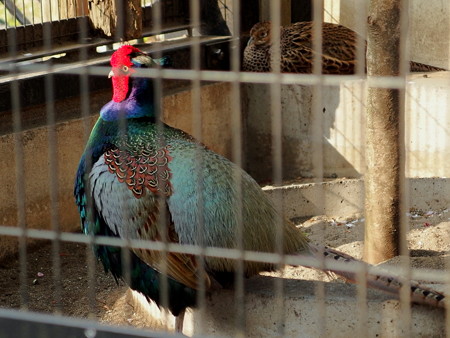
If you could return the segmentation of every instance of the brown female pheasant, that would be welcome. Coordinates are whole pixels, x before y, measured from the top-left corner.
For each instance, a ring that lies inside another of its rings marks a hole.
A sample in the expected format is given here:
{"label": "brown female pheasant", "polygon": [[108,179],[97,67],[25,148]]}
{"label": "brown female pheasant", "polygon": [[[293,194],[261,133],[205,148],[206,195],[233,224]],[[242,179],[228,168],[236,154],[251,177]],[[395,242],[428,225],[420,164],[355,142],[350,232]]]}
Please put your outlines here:
{"label": "brown female pheasant", "polygon": [[[358,60],[356,60],[357,33],[348,28],[341,25],[330,23],[322,23],[322,74],[354,74]],[[292,73],[312,73],[313,62],[315,53],[313,49],[313,22],[299,22],[280,28],[280,46],[281,50],[280,57],[281,61],[280,68],[281,72]],[[243,70],[255,72],[271,72],[272,37],[270,21],[256,23],[250,31],[250,39],[244,51]],[[409,69],[413,72],[443,71],[445,69],[411,61]]]}

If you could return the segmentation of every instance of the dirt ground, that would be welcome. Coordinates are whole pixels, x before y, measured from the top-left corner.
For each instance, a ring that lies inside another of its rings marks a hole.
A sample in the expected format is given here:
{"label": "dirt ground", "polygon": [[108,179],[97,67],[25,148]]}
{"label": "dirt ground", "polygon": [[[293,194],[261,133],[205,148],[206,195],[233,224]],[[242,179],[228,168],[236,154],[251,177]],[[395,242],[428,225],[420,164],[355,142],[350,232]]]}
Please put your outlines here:
{"label": "dirt ground", "polygon": [[[86,248],[83,244],[69,243],[62,243],[59,252],[61,263],[61,280],[54,284],[52,252],[51,243],[43,241],[41,245],[30,249],[27,256],[26,284],[20,289],[20,266],[17,258],[0,261],[0,307],[18,309],[24,306],[22,299],[26,302],[27,308],[32,311],[47,313],[59,312],[68,316],[95,319],[103,323],[119,325],[131,325],[137,327],[151,327],[150,321],[135,311],[129,300],[128,289],[122,282],[117,285],[111,275],[105,274],[100,263],[96,264],[94,288],[95,301],[90,303],[86,253]],[[450,250],[450,211],[446,210],[412,210],[407,214],[410,226],[408,237],[413,266],[432,269],[443,269]],[[303,222],[300,226],[313,242],[324,243],[359,258],[362,258],[364,220],[359,214],[343,219],[335,219],[322,216],[314,217]],[[284,274],[285,278],[298,278],[316,280],[331,280],[327,275],[310,269],[295,267],[287,267]],[[60,292],[60,298],[56,295]]]}

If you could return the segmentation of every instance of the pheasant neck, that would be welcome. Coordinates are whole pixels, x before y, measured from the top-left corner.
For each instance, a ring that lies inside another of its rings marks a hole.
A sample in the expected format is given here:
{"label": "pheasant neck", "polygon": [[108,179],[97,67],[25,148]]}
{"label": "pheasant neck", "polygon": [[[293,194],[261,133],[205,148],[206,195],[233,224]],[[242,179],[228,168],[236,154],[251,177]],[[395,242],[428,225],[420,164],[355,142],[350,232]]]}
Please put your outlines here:
{"label": "pheasant neck", "polygon": [[116,121],[120,119],[125,119],[145,117],[155,118],[159,116],[159,112],[157,110],[154,100],[154,91],[152,81],[151,79],[141,78],[129,78],[130,86],[129,93],[123,101],[119,102],[111,101],[104,106],[103,107],[100,112],[100,116],[107,121]]}

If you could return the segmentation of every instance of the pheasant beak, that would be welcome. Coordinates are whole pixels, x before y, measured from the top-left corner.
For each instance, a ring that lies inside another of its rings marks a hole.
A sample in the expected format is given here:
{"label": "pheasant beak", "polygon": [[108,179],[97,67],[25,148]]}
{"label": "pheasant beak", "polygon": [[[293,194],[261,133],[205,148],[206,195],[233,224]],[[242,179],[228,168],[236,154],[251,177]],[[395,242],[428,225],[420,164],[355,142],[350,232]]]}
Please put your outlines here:
{"label": "pheasant beak", "polygon": [[252,44],[254,39],[252,38],[254,37],[250,37],[250,38],[247,43],[247,47],[248,46]]}
{"label": "pheasant beak", "polygon": [[115,71],[111,70],[108,75],[108,78],[110,78],[114,76],[114,72]]}

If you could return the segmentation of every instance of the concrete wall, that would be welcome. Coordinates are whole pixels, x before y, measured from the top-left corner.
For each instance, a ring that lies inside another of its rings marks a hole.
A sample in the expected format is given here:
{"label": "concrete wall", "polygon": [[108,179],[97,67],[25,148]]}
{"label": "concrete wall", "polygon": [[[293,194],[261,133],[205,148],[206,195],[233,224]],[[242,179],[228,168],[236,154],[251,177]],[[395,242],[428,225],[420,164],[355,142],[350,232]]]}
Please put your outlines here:
{"label": "concrete wall", "polygon": [[[321,151],[324,177],[361,177],[365,171],[365,139],[364,134],[365,122],[366,80],[361,80],[342,81],[339,87],[323,87],[322,94],[323,99],[318,110],[313,112],[311,107],[313,96],[311,88],[303,86],[283,85],[281,91],[281,109],[283,129],[282,142],[284,178],[309,177],[313,174],[313,157],[315,152]],[[406,175],[412,177],[450,176],[450,162],[445,160],[449,157],[450,145],[450,122],[448,117],[450,113],[450,72],[429,73],[425,78],[422,74],[409,75],[408,79],[405,100],[405,141],[407,161]],[[244,90],[244,113],[248,121],[246,157],[248,172],[261,181],[269,181],[272,176],[272,152],[271,105],[268,84],[246,84]],[[318,137],[322,143],[313,144],[313,114],[320,114],[322,130]]]}
{"label": "concrete wall", "polygon": [[430,177],[434,176],[445,177],[450,177],[450,164],[448,160],[450,153],[450,72],[441,72],[435,73],[426,78],[419,75],[411,76],[407,89],[406,96],[406,117],[407,121],[406,138],[407,162],[407,176]]}
{"label": "concrete wall", "polygon": [[[50,182],[53,181],[58,187],[58,216],[61,230],[72,231],[79,228],[79,221],[72,196],[74,176],[78,162],[84,146],[83,131],[83,124],[79,121],[72,121],[60,124],[56,128],[57,137],[58,165],[57,171],[50,174],[49,167],[48,134],[46,127],[23,131],[23,174],[17,175],[15,155],[16,149],[13,135],[5,135],[0,138],[0,156],[4,161],[0,169],[1,192],[0,199],[0,212],[2,225],[13,226],[17,225],[17,193],[19,185],[23,186],[25,198],[25,222],[28,228],[52,229],[50,222]],[[0,237],[0,259],[5,255],[15,252],[17,248],[17,239],[12,237]]]}
{"label": "concrete wall", "polygon": [[[429,64],[445,68],[450,70],[450,37],[449,33],[450,29],[450,5],[449,1],[433,0],[426,1],[420,0],[411,0],[409,3],[409,28],[410,60]],[[348,27],[356,31],[363,36],[365,36],[365,28],[368,6],[369,1],[351,0],[326,0],[324,3],[324,21],[338,23]]]}
{"label": "concrete wall", "polygon": [[[312,93],[310,88],[288,85],[282,87],[282,100],[281,105],[283,134],[282,135],[282,156],[284,173],[285,177],[312,176],[311,151],[310,145],[311,139],[311,115]],[[244,84],[243,89],[243,109],[247,123],[246,152],[245,163],[249,173],[259,181],[270,181],[272,177],[273,166],[272,137],[272,108],[270,100],[270,86],[265,84]]]}
{"label": "concrete wall", "polygon": [[[79,119],[57,124],[56,128],[57,166],[56,171],[50,171],[49,161],[48,132],[46,127],[31,129],[23,132],[23,160],[24,170],[23,175],[17,176],[16,171],[14,134],[0,136],[0,158],[5,159],[0,169],[0,184],[1,188],[0,205],[1,225],[16,226],[18,222],[17,207],[17,195],[18,185],[22,185],[25,195],[25,222],[28,228],[47,229],[52,229],[51,219],[50,182],[56,183],[58,190],[58,198],[56,211],[58,212],[59,228],[63,231],[74,231],[80,228],[78,213],[75,206],[73,195],[73,183],[78,163],[84,148],[86,127],[90,129],[98,117],[94,116],[85,121]],[[225,83],[205,86],[201,87],[201,108],[203,113],[202,140],[213,150],[229,157],[232,131],[229,123],[230,119],[229,85]],[[191,92],[185,91],[164,98],[164,118],[167,123],[188,132],[192,132],[192,115]],[[13,237],[0,236],[0,258],[17,251],[17,239]]]}
{"label": "concrete wall", "polygon": [[231,159],[231,142],[233,135],[233,129],[231,123],[231,86],[227,83],[202,86],[200,95],[201,103],[201,121],[202,125],[201,129],[202,135],[196,135],[194,125],[198,123],[193,112],[192,99],[192,93],[189,91],[180,92],[169,96],[164,97],[163,108],[164,112],[163,119],[166,123],[172,126],[183,130],[199,139],[214,151]]}
{"label": "concrete wall", "polygon": [[[364,212],[364,181],[361,179],[338,179],[327,182],[285,185],[281,187],[266,186],[262,189],[272,198],[277,198],[281,190],[282,202],[282,212],[285,217],[291,219],[299,219],[320,215],[327,215],[331,217],[343,218],[355,215],[362,215]],[[448,208],[450,204],[450,178],[410,178],[405,181],[405,186],[408,193],[407,202],[405,207],[408,211],[411,208],[421,210],[440,210]]]}

